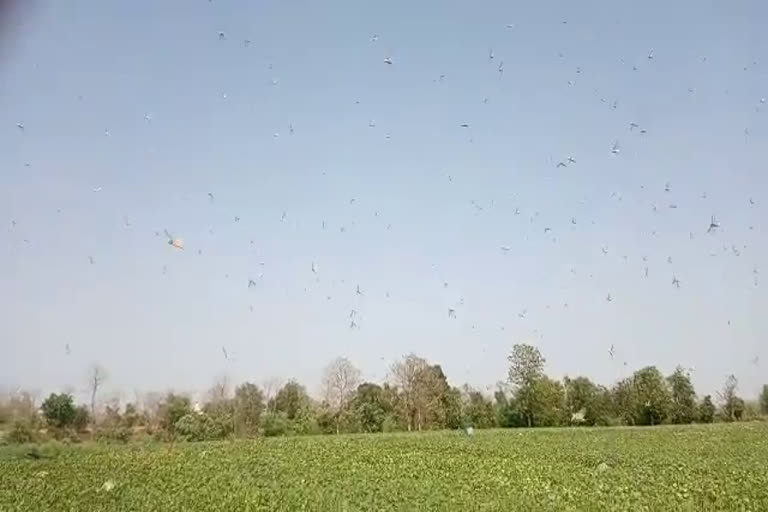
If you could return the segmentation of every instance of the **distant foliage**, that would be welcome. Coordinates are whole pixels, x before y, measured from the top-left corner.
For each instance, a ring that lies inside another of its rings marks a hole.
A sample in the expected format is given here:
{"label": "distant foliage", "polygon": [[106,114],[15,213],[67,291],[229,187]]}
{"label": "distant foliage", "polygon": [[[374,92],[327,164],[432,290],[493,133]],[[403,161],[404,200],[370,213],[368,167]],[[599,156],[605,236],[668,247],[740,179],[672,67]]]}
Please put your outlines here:
{"label": "distant foliage", "polygon": [[[499,383],[493,396],[465,385],[460,388],[450,385],[442,367],[414,354],[409,354],[393,364],[386,383],[359,382],[359,372],[349,360],[338,357],[325,367],[321,383],[322,400],[313,399],[302,384],[292,379],[279,388],[268,384],[269,401],[258,385],[246,382],[232,389],[226,376],[219,377],[208,393],[208,401],[193,408],[190,398],[175,393],[147,395],[142,410],[134,403],[127,403],[123,409],[116,403],[109,404],[98,418],[93,418],[84,404],[76,408],[69,394],[51,394],[40,407],[48,425],[48,437],[77,442],[80,434],[91,434],[93,439],[108,442],[126,442],[132,439],[151,436],[159,440],[205,441],[236,437],[441,430],[536,427],[682,424],[742,421],[760,419],[768,410],[768,385],[764,386],[758,401],[746,402],[737,395],[738,380],[733,376],[728,377],[719,393],[717,407],[709,394],[698,401],[690,376],[680,365],[666,378],[654,365],[642,368],[608,388],[593,382],[585,376],[556,380],[544,373],[546,360],[535,346],[518,343],[509,354],[507,381]],[[34,437],[36,414],[24,422],[30,429],[15,427],[11,434],[21,442]],[[20,404],[34,403],[24,399]]]}

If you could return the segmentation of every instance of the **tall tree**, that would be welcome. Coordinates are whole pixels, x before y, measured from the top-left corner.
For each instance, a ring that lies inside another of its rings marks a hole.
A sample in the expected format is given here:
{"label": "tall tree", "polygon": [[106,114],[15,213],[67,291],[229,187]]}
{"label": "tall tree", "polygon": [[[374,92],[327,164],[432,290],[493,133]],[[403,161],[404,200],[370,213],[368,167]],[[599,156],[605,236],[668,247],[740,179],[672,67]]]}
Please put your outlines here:
{"label": "tall tree", "polygon": [[208,392],[208,398],[210,402],[214,403],[226,401],[230,398],[231,390],[230,379],[228,375],[222,374],[217,377]]}
{"label": "tall tree", "polygon": [[458,390],[453,391],[449,385],[446,377],[440,365],[428,365],[419,372],[416,382],[415,399],[417,426],[419,430],[423,428],[432,429],[439,429],[451,426],[459,427],[460,421],[460,394]]}
{"label": "tall tree", "polygon": [[465,423],[476,428],[491,428],[496,426],[496,418],[493,403],[489,400],[480,392],[465,385],[463,392],[462,403],[463,407],[462,416]]}
{"label": "tall tree", "polygon": [[531,404],[532,408],[533,426],[558,426],[566,423],[569,418],[567,411],[564,388],[561,382],[552,379],[545,375],[541,378],[534,381],[532,394],[533,400]]}
{"label": "tall tree", "polygon": [[268,412],[275,412],[269,408],[274,404],[273,398],[282,386],[282,380],[278,377],[269,377],[262,382],[262,387],[264,394],[264,398],[267,404]]}
{"label": "tall tree", "polygon": [[305,410],[309,408],[311,402],[305,388],[295,380],[291,380],[284,385],[277,393],[274,398],[273,410],[279,412],[284,413],[287,419],[291,421],[298,419]]}
{"label": "tall tree", "polygon": [[419,418],[421,411],[419,408],[420,402],[418,395],[420,388],[424,385],[419,381],[423,379],[423,373],[428,366],[428,362],[424,359],[412,353],[403,357],[403,359],[393,364],[390,370],[390,378],[400,391],[402,397],[403,413],[408,431],[422,427]]}
{"label": "tall tree", "polygon": [[536,383],[544,377],[544,369],[545,359],[536,347],[526,344],[515,344],[508,358],[509,366],[508,377],[509,381],[515,388],[514,394],[517,405],[524,416],[528,427],[534,426],[534,412],[536,405]]}
{"label": "tall tree", "polygon": [[636,371],[633,376],[633,387],[636,394],[635,408],[635,424],[642,425],[656,425],[661,423],[668,417],[671,400],[664,378],[660,371],[654,366],[649,366]]}
{"label": "tall tree", "polygon": [[613,400],[613,406],[614,410],[623,423],[627,425],[636,425],[636,412],[638,408],[638,398],[632,377],[621,380],[614,385],[611,392]]}
{"label": "tall tree", "polygon": [[582,418],[582,423],[586,425],[604,425],[609,423],[609,419],[611,406],[610,401],[610,395],[607,389],[601,386],[596,385],[587,377],[582,376],[572,379],[565,377],[564,384],[566,399],[566,408],[571,417]]}
{"label": "tall tree", "polygon": [[667,377],[671,395],[670,421],[675,424],[689,424],[696,420],[696,394],[689,374],[682,369],[679,365],[672,374]]}
{"label": "tall tree", "polygon": [[366,382],[358,386],[356,393],[352,401],[351,408],[354,414],[357,425],[360,431],[365,432],[382,432],[387,415],[392,412],[390,404],[386,402],[382,387],[374,383]]}
{"label": "tall tree", "polygon": [[107,378],[107,374],[103,367],[95,363],[89,370],[88,379],[91,392],[91,399],[90,403],[91,413],[91,417],[95,422],[95,410],[97,393]]}
{"label": "tall tree", "polygon": [[347,358],[339,357],[334,360],[326,366],[323,375],[323,380],[324,398],[334,414],[336,434],[340,433],[341,418],[356,390],[360,382],[361,373]]}
{"label": "tall tree", "polygon": [[698,407],[698,420],[702,423],[713,423],[716,409],[714,405],[710,395],[705,395],[702,400]]}
{"label": "tall tree", "polygon": [[257,433],[265,403],[263,394],[259,388],[254,383],[246,382],[235,388],[234,407],[234,420],[236,433],[240,434],[253,435]]}
{"label": "tall tree", "polygon": [[738,387],[738,379],[732,374],[727,377],[722,389],[718,394],[720,399],[722,415],[726,421],[737,421],[740,417],[740,412],[743,412],[743,401],[737,396],[736,391]]}
{"label": "tall tree", "polygon": [[759,407],[760,413],[764,415],[768,415],[768,384],[764,384],[762,388],[759,398]]}

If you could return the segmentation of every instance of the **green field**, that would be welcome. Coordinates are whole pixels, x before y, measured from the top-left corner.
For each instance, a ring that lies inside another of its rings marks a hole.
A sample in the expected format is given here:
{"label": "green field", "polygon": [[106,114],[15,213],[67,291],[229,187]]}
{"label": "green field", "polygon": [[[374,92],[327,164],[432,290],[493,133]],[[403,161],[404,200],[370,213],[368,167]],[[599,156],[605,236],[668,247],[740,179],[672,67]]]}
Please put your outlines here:
{"label": "green field", "polygon": [[481,431],[470,437],[455,432],[275,438],[243,441],[171,445],[71,446],[50,459],[32,460],[6,455],[0,459],[0,511],[88,510],[178,511],[305,510],[505,510],[539,510],[640,511],[679,510],[768,511],[768,423],[682,427],[512,430]]}

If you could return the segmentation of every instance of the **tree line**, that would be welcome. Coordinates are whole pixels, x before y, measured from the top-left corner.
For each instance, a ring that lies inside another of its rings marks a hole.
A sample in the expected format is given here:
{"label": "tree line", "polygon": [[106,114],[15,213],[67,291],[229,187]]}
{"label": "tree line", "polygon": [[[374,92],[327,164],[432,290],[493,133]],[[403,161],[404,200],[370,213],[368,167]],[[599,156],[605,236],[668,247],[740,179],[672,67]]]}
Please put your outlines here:
{"label": "tree line", "polygon": [[718,396],[697,396],[689,373],[679,366],[667,377],[654,366],[643,367],[610,387],[597,384],[584,375],[556,380],[545,374],[545,359],[535,346],[517,343],[508,357],[509,368],[506,381],[499,384],[492,398],[466,385],[460,388],[450,386],[441,366],[411,353],[393,364],[385,383],[363,382],[360,371],[346,358],[336,358],[323,370],[322,399],[312,399],[303,385],[293,379],[278,388],[245,382],[230,390],[226,379],[216,382],[203,404],[194,403],[187,395],[171,393],[143,403],[112,404],[96,412],[96,393],[107,376],[99,366],[91,374],[91,406],[76,405],[71,393],[50,394],[37,409],[30,395],[16,395],[0,403],[0,423],[12,424],[6,442],[32,442],[44,435],[79,440],[85,436],[106,441],[127,441],[133,437],[148,436],[167,441],[198,441],[240,437],[436,430],[441,429],[588,426],[685,424],[740,421],[768,416],[768,385],[764,385],[757,402],[744,401],[738,394],[738,380],[728,375]]}

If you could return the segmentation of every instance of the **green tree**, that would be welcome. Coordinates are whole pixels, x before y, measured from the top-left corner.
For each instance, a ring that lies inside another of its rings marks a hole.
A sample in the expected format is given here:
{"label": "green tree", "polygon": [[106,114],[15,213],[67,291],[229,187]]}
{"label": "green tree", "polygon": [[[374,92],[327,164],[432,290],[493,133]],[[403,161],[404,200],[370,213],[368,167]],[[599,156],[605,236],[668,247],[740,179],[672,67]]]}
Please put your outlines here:
{"label": "green tree", "polygon": [[405,413],[404,402],[398,389],[385,382],[381,387],[381,400],[387,412],[382,425],[382,432],[402,431],[407,429],[407,421]]}
{"label": "green tree", "polygon": [[466,386],[464,390],[464,395],[462,416],[465,423],[476,428],[491,428],[496,426],[496,415],[493,403],[484,396],[481,392],[472,389]]}
{"label": "green tree", "polygon": [[581,376],[573,379],[566,377],[564,381],[566,400],[566,408],[571,417],[571,423],[582,423],[586,425],[606,425],[610,423],[611,405],[611,397],[608,390],[593,383],[589,378]]}
{"label": "green tree", "polygon": [[526,426],[526,419],[519,410],[513,396],[510,396],[504,389],[498,389],[494,394],[494,408],[496,419],[496,423],[499,427],[506,428],[516,428]]}
{"label": "green tree", "polygon": [[440,365],[437,364],[423,368],[417,379],[416,400],[419,425],[424,428],[431,429],[458,428],[461,423],[461,395],[459,390],[453,388],[448,384],[447,379]]}
{"label": "green tree", "polygon": [[367,382],[359,385],[351,404],[351,408],[355,417],[356,422],[360,431],[365,432],[382,432],[385,420],[388,414],[392,414],[392,407],[385,399],[382,387],[377,384]]}
{"label": "green tree", "polygon": [[611,392],[614,411],[623,424],[632,425],[636,425],[636,412],[638,408],[638,397],[632,377],[623,379],[615,384]]}
{"label": "green tree", "polygon": [[565,424],[570,417],[567,412],[564,388],[561,382],[552,379],[545,375],[533,382],[532,389],[531,415],[533,419],[533,426],[557,426]]}
{"label": "green tree", "polygon": [[391,366],[390,377],[399,391],[399,398],[396,402],[398,415],[408,431],[413,430],[448,428],[460,425],[460,393],[449,386],[445,375],[440,365],[431,365],[424,359],[413,354],[409,354]]}
{"label": "green tree", "polygon": [[672,374],[666,378],[669,385],[671,397],[670,414],[670,422],[676,424],[689,424],[696,420],[696,394],[689,374],[684,371],[682,367],[678,366]]}
{"label": "green tree", "polygon": [[525,418],[527,426],[532,427],[534,423],[534,414],[536,407],[535,384],[544,377],[544,369],[545,359],[536,347],[526,344],[515,344],[508,358],[509,365],[508,380],[515,388],[514,396],[516,404]]}
{"label": "green tree", "polygon": [[51,393],[47,399],[41,404],[41,410],[49,425],[59,428],[64,428],[72,425],[77,414],[72,396],[65,393],[59,394]]}
{"label": "green tree", "polygon": [[671,400],[663,375],[655,366],[649,366],[634,372],[632,385],[636,394],[635,407],[635,425],[655,425],[660,424],[668,417]]}
{"label": "green tree", "polygon": [[161,403],[159,409],[160,424],[163,429],[172,435],[175,435],[175,427],[177,422],[185,415],[192,413],[191,403],[189,398],[185,396],[169,393]]}
{"label": "green tree", "polygon": [[[442,427],[436,428],[456,429],[462,427],[466,421],[464,419],[462,407],[462,394],[459,388],[448,386],[446,381],[446,385],[443,389],[442,396],[440,400],[440,406],[443,412],[442,415],[443,423]],[[479,421],[485,421],[481,418],[478,418]],[[493,413],[490,418],[493,419]]]}
{"label": "green tree", "polygon": [[710,395],[706,395],[699,404],[698,409],[698,421],[702,423],[713,423],[716,409]]}
{"label": "green tree", "polygon": [[764,384],[762,388],[759,398],[759,409],[760,413],[764,415],[768,415],[768,384]]}
{"label": "green tree", "polygon": [[293,421],[301,418],[303,413],[309,408],[311,402],[305,388],[295,380],[291,380],[284,385],[277,393],[273,400],[273,403],[269,406],[270,410],[284,413],[287,420]]}
{"label": "green tree", "polygon": [[261,417],[265,407],[264,396],[261,390],[253,383],[247,382],[242,384],[235,389],[234,406],[234,421],[237,434],[253,435],[258,432]]}

